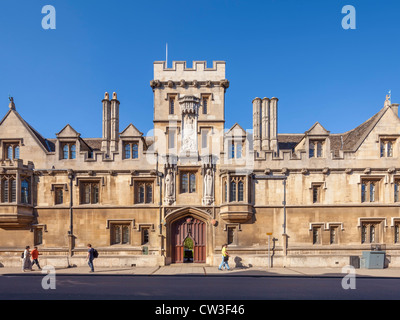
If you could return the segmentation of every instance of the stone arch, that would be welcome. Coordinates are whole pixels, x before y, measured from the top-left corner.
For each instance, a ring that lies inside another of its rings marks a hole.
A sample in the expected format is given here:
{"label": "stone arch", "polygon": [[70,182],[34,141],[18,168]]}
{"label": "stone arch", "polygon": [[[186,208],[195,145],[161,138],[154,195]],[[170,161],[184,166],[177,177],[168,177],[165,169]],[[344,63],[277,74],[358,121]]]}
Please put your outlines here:
{"label": "stone arch", "polygon": [[208,251],[211,246],[212,241],[211,240],[212,235],[210,231],[210,221],[212,217],[207,212],[197,208],[189,207],[184,207],[171,212],[165,217],[166,229],[166,249],[167,263],[177,263],[184,262],[183,240],[187,238],[188,234],[195,241],[195,246],[193,262],[205,263],[209,255]]}

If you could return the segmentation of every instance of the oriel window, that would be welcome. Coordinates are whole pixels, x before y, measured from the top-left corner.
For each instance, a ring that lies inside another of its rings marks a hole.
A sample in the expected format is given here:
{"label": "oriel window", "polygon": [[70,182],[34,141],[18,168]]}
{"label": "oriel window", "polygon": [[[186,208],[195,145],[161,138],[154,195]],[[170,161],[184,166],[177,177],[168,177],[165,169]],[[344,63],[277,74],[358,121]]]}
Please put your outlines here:
{"label": "oriel window", "polygon": [[23,179],[21,182],[21,203],[25,204],[29,204],[30,202],[30,179],[26,178],[28,179]]}
{"label": "oriel window", "polygon": [[0,181],[1,181],[0,188],[1,186],[1,202],[4,203],[15,203],[16,201],[16,180],[15,176],[11,176],[7,175],[2,177]]}
{"label": "oriel window", "polygon": [[233,176],[232,178],[231,176],[230,187],[230,197],[229,201],[232,202],[240,202],[244,201],[245,195],[244,184],[245,178],[242,176]]}

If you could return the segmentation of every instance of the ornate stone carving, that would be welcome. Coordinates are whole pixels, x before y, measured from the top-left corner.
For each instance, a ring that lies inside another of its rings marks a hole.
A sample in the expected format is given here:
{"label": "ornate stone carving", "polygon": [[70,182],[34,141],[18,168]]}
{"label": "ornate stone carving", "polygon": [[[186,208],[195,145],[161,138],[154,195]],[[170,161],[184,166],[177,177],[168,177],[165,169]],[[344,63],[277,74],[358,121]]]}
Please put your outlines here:
{"label": "ornate stone carving", "polygon": [[351,174],[353,171],[354,170],[350,168],[346,168],[348,169],[345,169],[345,173],[347,174]]}
{"label": "ornate stone carving", "polygon": [[173,169],[172,168],[168,168],[166,172],[165,179],[165,203],[168,205],[170,205],[174,203],[175,201],[175,174]]}
{"label": "ornate stone carving", "polygon": [[183,96],[179,102],[181,107],[182,121],[182,141],[181,152],[186,153],[188,152],[193,153],[197,152],[197,122],[199,103],[200,99],[195,96]]}
{"label": "ornate stone carving", "polygon": [[174,86],[174,82],[171,80],[168,81],[168,86],[169,88],[173,88]]}
{"label": "ornate stone carving", "polygon": [[229,88],[229,81],[226,79],[224,79],[220,81],[220,86],[225,88],[225,89]]}
{"label": "ornate stone carving", "polygon": [[214,199],[214,177],[213,170],[209,167],[205,169],[205,172],[203,180],[203,186],[204,191],[203,202],[204,205],[210,205],[213,203]]}
{"label": "ornate stone carving", "polygon": [[161,82],[158,80],[152,80],[150,81],[150,85],[154,90],[154,88],[161,87]]}
{"label": "ornate stone carving", "polygon": [[394,174],[396,171],[397,170],[393,167],[392,167],[388,169],[388,173],[390,174]]}

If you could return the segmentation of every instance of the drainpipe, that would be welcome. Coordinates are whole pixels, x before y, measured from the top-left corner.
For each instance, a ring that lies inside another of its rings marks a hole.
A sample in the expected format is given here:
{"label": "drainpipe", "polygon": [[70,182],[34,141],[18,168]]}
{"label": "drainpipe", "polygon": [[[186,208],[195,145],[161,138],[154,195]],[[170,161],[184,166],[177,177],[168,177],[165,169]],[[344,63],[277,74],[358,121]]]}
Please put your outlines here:
{"label": "drainpipe", "polygon": [[160,247],[160,255],[163,256],[163,252],[164,252],[163,248],[163,244],[162,225],[162,173],[158,171],[158,153],[156,153],[157,161],[156,166],[157,186],[159,186],[159,227]]}
{"label": "drainpipe", "polygon": [[71,256],[72,258],[74,246],[73,224],[73,183],[74,175],[72,170],[68,170],[68,177],[70,181],[69,184],[70,197],[69,212],[69,218],[70,222],[68,234],[69,242],[69,256]]}

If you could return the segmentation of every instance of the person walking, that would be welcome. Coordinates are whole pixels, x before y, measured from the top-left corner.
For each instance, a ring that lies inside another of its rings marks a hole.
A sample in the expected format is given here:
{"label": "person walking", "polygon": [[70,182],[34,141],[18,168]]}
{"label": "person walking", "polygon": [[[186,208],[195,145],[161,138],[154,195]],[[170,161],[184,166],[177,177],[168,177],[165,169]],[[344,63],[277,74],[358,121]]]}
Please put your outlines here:
{"label": "person walking", "polygon": [[32,271],[32,264],[30,259],[31,255],[30,252],[30,248],[31,247],[27,246],[26,247],[23,254],[22,259],[22,270],[24,273],[26,269]]}
{"label": "person walking", "polygon": [[218,269],[221,270],[222,270],[222,267],[227,268],[225,269],[230,270],[229,264],[228,263],[229,257],[229,253],[227,251],[227,244],[224,244],[222,247],[221,253],[222,255],[222,260],[221,264],[220,264]]}
{"label": "person walking", "polygon": [[31,251],[32,263],[32,268],[35,263],[40,271],[41,270],[42,270],[39,264],[38,257],[40,254],[36,245],[34,248],[35,249]]}
{"label": "person walking", "polygon": [[92,244],[89,244],[87,245],[88,249],[86,260],[88,261],[88,264],[91,270],[88,272],[94,272],[94,267],[93,263],[94,257],[94,250],[91,245]]}

